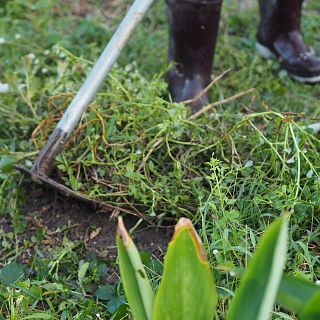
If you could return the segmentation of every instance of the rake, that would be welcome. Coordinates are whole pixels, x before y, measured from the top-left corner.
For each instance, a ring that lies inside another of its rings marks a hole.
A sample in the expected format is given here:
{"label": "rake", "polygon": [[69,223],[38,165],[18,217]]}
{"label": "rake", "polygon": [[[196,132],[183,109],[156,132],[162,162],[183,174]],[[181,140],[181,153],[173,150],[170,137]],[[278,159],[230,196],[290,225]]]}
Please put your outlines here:
{"label": "rake", "polygon": [[16,167],[24,173],[31,175],[32,179],[40,184],[44,183],[57,189],[68,196],[72,196],[79,199],[91,202],[99,203],[99,202],[78,193],[50,178],[50,175],[54,167],[54,159],[62,150],[68,139],[71,135],[73,130],[77,125],[97,92],[99,88],[114,64],[117,60],[133,32],[152,4],[155,0],[135,0],[109,42],[95,64],[80,89],[71,102],[60,121],[55,128],[44,146],[37,157],[31,170],[21,166]]}

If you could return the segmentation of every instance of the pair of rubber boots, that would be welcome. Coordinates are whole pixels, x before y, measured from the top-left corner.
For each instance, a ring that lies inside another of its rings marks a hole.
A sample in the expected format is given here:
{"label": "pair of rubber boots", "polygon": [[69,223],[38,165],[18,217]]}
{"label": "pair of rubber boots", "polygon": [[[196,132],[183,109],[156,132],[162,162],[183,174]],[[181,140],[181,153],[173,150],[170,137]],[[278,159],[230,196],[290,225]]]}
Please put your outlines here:
{"label": "pair of rubber boots", "polygon": [[[188,101],[194,113],[209,102],[208,94],[203,91],[210,82],[213,58],[218,31],[222,0],[167,0],[169,27],[169,60],[174,62],[174,66],[168,73],[168,84],[173,100],[177,102]],[[301,82],[312,83],[320,82],[320,57],[305,44],[301,31],[301,14],[303,0],[259,0],[260,12],[260,23],[257,35],[257,51],[266,58],[274,57],[278,59],[281,67],[293,78]]]}

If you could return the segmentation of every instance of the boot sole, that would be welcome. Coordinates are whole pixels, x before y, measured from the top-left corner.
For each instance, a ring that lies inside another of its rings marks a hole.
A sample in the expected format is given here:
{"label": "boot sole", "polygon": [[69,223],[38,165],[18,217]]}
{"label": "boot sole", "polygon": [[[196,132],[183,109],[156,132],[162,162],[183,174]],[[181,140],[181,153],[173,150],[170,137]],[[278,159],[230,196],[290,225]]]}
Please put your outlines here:
{"label": "boot sole", "polygon": [[[276,55],[268,48],[261,44],[257,42],[256,43],[256,49],[257,51],[260,55],[261,56],[266,59],[277,59]],[[291,77],[295,80],[302,83],[307,83],[314,84],[320,82],[320,74],[319,76],[309,77],[303,77],[295,75],[286,70],[285,70],[288,74]]]}

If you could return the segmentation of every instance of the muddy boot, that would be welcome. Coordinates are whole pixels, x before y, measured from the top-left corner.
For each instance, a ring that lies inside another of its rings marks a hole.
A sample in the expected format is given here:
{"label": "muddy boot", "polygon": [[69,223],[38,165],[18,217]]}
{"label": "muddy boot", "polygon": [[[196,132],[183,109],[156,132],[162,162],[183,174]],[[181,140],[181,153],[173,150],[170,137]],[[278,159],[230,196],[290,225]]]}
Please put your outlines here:
{"label": "muddy boot", "polygon": [[320,57],[311,49],[304,42],[300,27],[301,13],[303,0],[259,0],[261,20],[257,36],[257,49],[261,55],[267,58],[276,57],[279,61],[282,68],[286,70],[291,77],[298,81],[302,82],[313,83],[320,82]]}
{"label": "muddy boot", "polygon": [[169,60],[174,62],[174,66],[168,73],[168,82],[170,92],[174,101],[179,102],[194,99],[189,104],[193,112],[198,110],[210,101],[207,92],[199,96],[208,85],[210,81],[214,51],[217,36],[222,0],[167,0],[169,24]]}

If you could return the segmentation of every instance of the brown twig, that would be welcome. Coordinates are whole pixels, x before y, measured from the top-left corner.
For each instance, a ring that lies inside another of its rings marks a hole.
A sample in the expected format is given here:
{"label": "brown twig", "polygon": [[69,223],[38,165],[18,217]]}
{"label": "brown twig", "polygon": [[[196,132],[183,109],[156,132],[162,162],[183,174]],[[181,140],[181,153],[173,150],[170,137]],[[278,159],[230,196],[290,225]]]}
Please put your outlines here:
{"label": "brown twig", "polygon": [[151,221],[150,221],[149,217],[145,214],[141,212],[126,199],[126,197],[121,198],[130,206],[132,210],[134,210],[139,218],[141,218],[148,223],[153,226],[155,226],[155,224]]}
{"label": "brown twig", "polygon": [[194,102],[201,98],[208,90],[222,78],[232,69],[230,68],[229,68],[219,75],[203,90],[195,97],[191,99],[183,101],[184,103],[189,104]]}
{"label": "brown twig", "polygon": [[189,117],[189,120],[191,120],[195,119],[202,114],[217,106],[220,106],[228,103],[241,97],[254,91],[255,89],[256,88],[251,88],[247,90],[239,93],[238,93],[235,95],[228,98],[217,101],[206,106],[200,110]]}
{"label": "brown twig", "polygon": [[152,146],[145,157],[143,159],[137,171],[137,172],[141,171],[141,170],[145,165],[147,161],[157,146],[158,146],[163,142],[164,138],[162,137],[163,138],[159,138]]}

